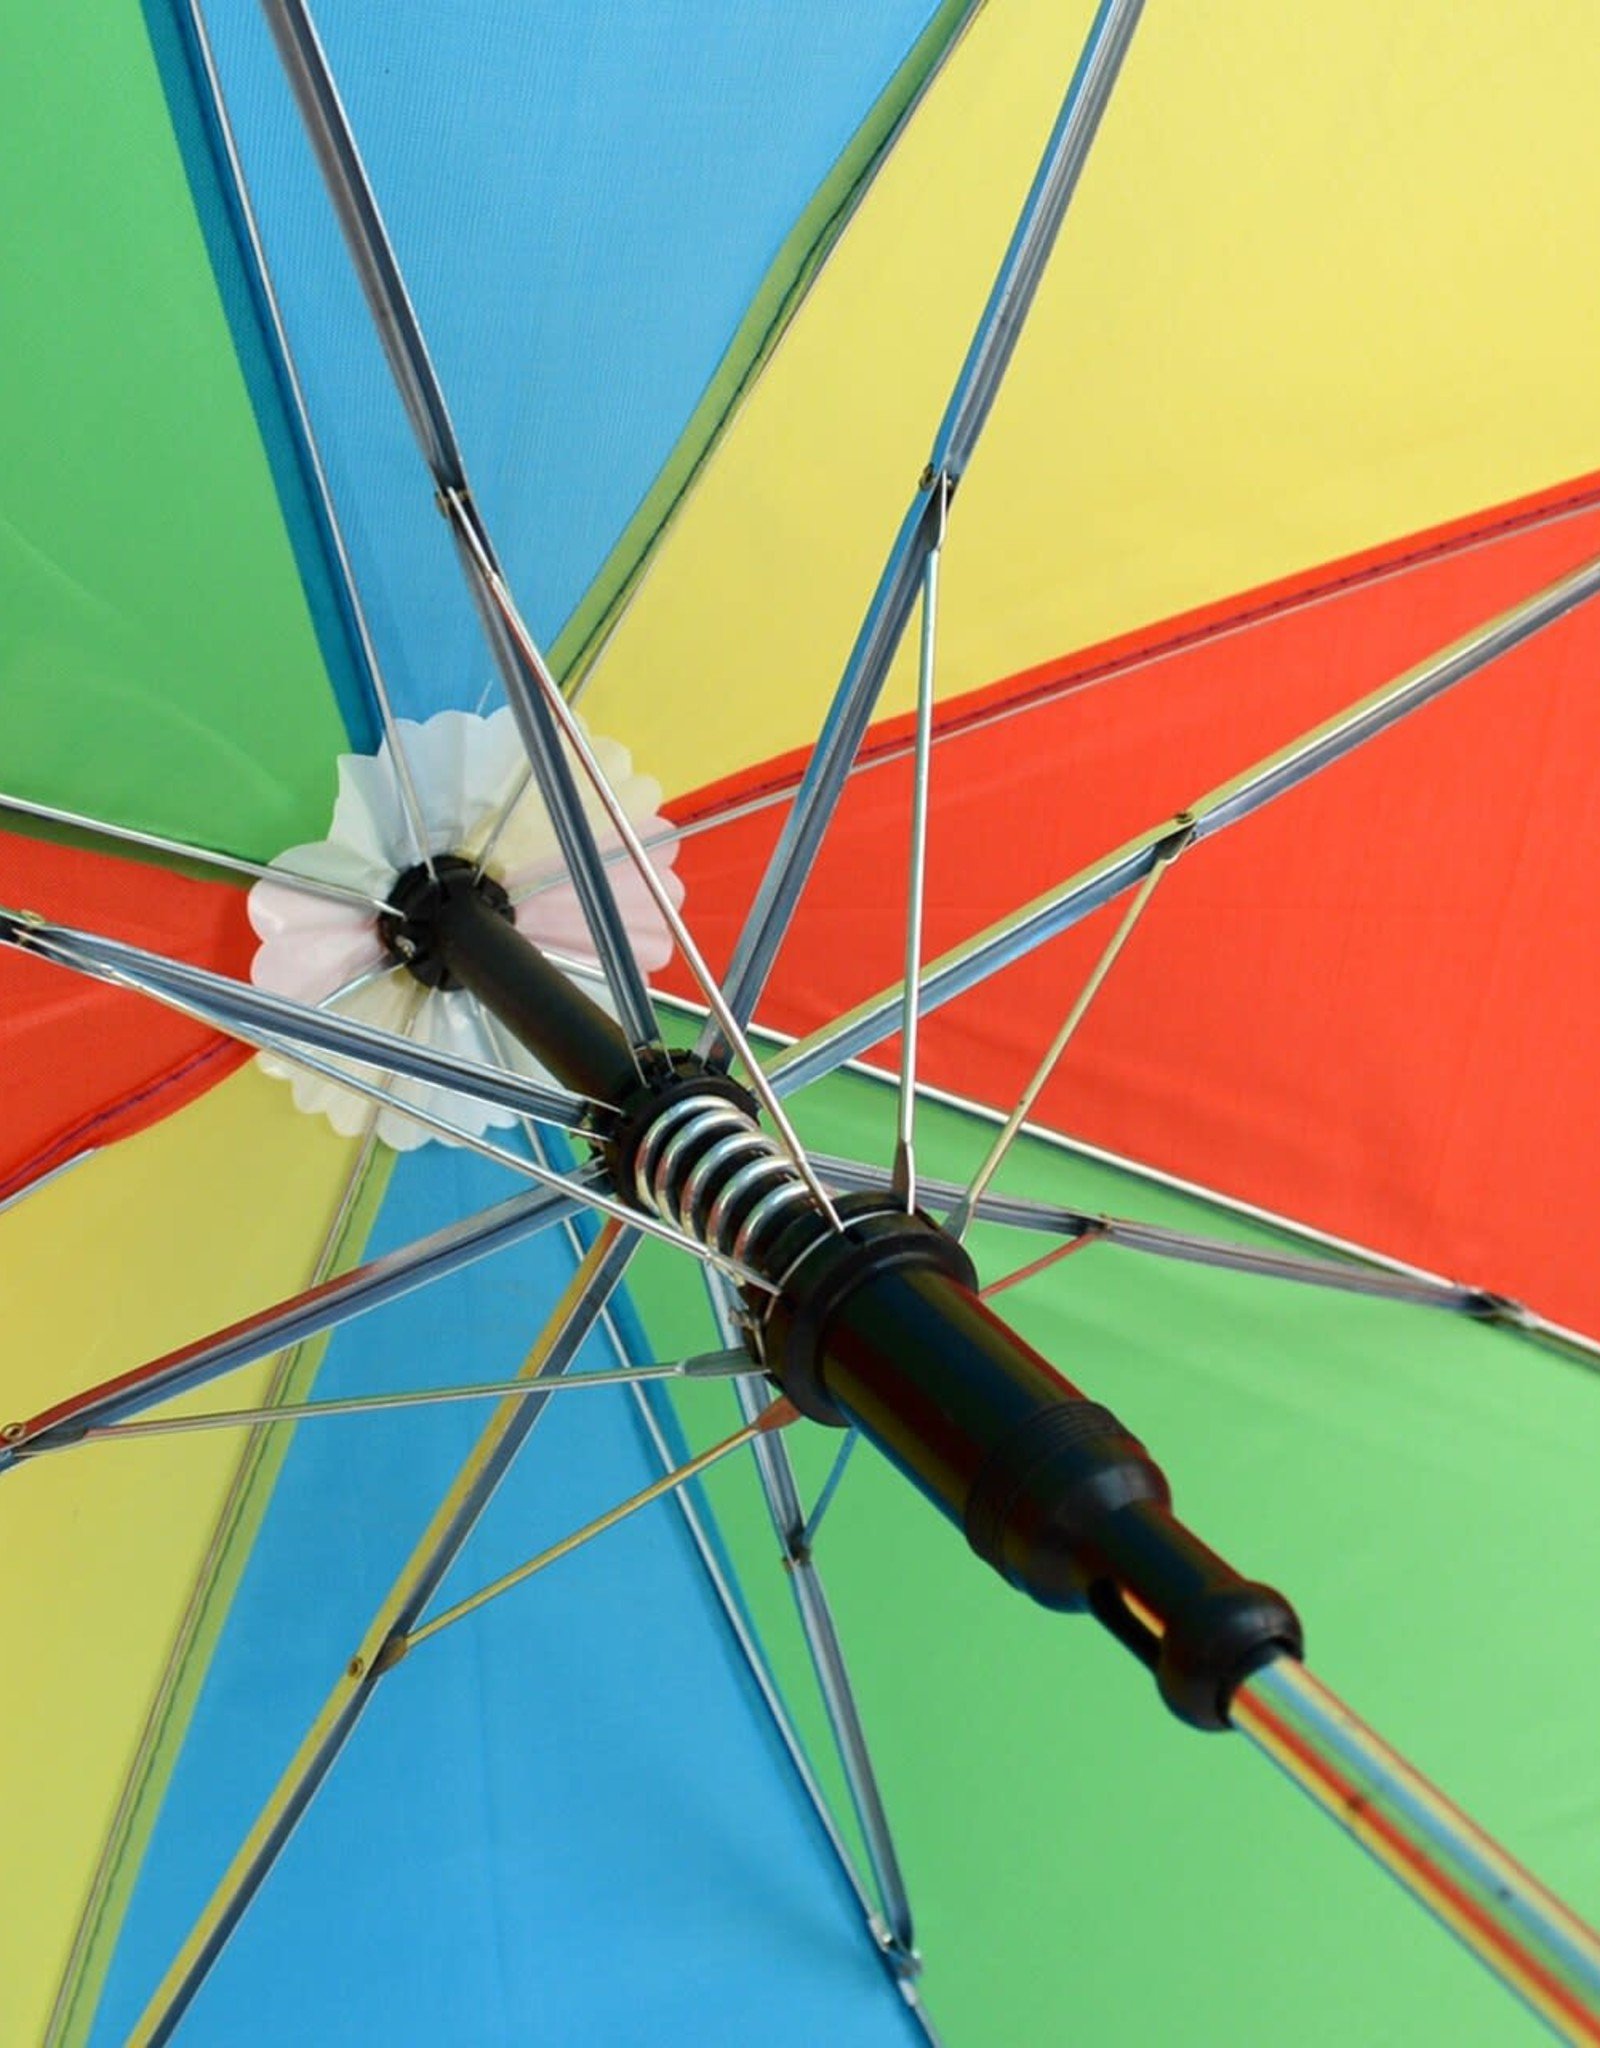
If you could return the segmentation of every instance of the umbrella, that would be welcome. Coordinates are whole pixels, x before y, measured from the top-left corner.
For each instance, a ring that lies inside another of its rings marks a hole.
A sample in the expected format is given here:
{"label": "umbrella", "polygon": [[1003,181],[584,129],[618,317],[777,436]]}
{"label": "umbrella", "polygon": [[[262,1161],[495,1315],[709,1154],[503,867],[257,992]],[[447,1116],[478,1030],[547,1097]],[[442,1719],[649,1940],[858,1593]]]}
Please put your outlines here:
{"label": "umbrella", "polygon": [[[712,1290],[657,1208],[602,1222],[581,1119],[596,990],[634,1042],[711,1048],[753,1019],[762,1150],[722,1095],[723,1175],[826,1217],[852,1194],[953,1220],[1007,1324],[1147,1438],[1205,1539],[1295,1597],[1318,1665],[1579,1907],[1599,1902],[1586,1693],[1593,1298],[1579,1223],[1588,1189],[1589,564],[1596,550],[1587,233],[1595,176],[1581,17],[1341,9],[1336,20],[1004,7],[542,10],[482,4],[456,14],[319,9],[328,73],[298,9],[150,7],[20,28],[4,699],[8,1428],[6,2030],[20,2040],[219,2039],[952,2039],[1515,2038],[1523,2017],[1233,1742],[1177,1728],[1106,1634],[1009,1594],[874,1447],[769,1405],[740,1333],[776,1280],[729,1231]],[[176,1433],[162,1393],[235,1414],[503,1385],[532,1360],[538,1394]],[[434,958],[429,862],[465,847],[462,918],[478,863],[508,885],[468,957]],[[756,1448],[551,1563],[550,1546],[746,1431]],[[489,990],[509,915],[557,963],[516,1030],[527,986]],[[364,254],[407,405],[396,405],[323,176]],[[342,87],[399,268],[346,159],[328,80]],[[652,844],[655,882],[611,883],[627,835]],[[548,1392],[656,1360],[674,1381]],[[524,741],[544,753],[541,793],[513,807]],[[1099,1616],[1153,1655],[1146,1622],[1101,1600]],[[450,1616],[530,1560],[540,1577]],[[585,732],[618,807],[584,781]]]}

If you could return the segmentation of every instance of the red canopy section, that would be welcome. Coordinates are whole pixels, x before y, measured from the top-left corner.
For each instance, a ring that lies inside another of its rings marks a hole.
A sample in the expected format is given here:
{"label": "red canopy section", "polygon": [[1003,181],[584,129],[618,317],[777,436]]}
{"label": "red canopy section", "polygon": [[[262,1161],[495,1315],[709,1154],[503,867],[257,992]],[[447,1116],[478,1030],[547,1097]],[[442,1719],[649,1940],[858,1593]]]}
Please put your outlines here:
{"label": "red canopy section", "polygon": [[[7,949],[0,950],[0,1073],[4,1073],[7,1110],[0,1147],[0,1201],[88,1150],[141,1129],[192,1099],[243,1062],[248,1051],[143,998]],[[0,898],[11,908],[27,910],[247,979],[254,945],[240,888],[185,879],[151,865],[0,833]]]}
{"label": "red canopy section", "polygon": [[[1592,898],[1600,872],[1600,609],[1579,612],[1248,821],[1185,855],[1165,879],[1038,1106],[1049,1125],[1341,1235],[1522,1299],[1549,1316],[1600,1331],[1600,1275],[1588,1241],[1600,1172],[1590,1135],[1600,1128],[1600,973]],[[926,956],[934,957],[1600,550],[1600,480],[1593,479],[1324,568],[1035,669],[941,707],[935,751]],[[904,720],[874,729],[760,1011],[764,1023],[802,1033],[900,975],[911,769]],[[1009,1108],[1123,912],[1119,903],[930,1019],[920,1067],[929,1082]],[[738,809],[794,785],[797,762],[773,761],[673,807],[681,824],[731,815],[681,847],[691,917],[715,964],[724,962],[785,808]],[[961,573],[955,535],[946,576]]]}

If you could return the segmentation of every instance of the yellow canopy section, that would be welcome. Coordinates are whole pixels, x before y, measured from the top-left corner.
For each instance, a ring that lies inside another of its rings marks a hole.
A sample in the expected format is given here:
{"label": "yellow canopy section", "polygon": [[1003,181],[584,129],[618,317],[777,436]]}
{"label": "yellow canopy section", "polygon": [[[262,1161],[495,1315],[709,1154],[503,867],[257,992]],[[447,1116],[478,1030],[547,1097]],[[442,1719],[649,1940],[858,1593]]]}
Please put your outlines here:
{"label": "yellow canopy section", "polygon": [[[0,2038],[41,2042],[112,1816],[117,1813],[170,1652],[184,1630],[205,1625],[191,1605],[246,1452],[236,1431],[64,1449],[7,1475],[0,1487],[0,1640],[28,1650],[0,1686],[0,1803],[11,1839],[28,1849],[0,1863]],[[4,1418],[23,1417],[306,1286],[350,1174],[356,1148],[294,1109],[286,1092],[250,1068],[148,1132],[97,1155],[0,1215],[0,1300],[5,1301]],[[261,1397],[272,1369],[264,1364],[229,1379],[226,1404],[208,1389],[187,1406],[247,1405]],[[253,1199],[256,1188],[295,1190],[293,1201]]]}
{"label": "yellow canopy section", "polygon": [[[1526,12],[1489,0],[1348,0],[1324,9],[1224,0],[1202,8],[1151,1],[1134,41],[1012,371],[952,514],[941,609],[940,693],[952,695],[1186,608],[1550,484],[1600,463],[1600,276],[1593,253],[1600,208],[1600,58],[1592,9],[1572,0]],[[1093,12],[1086,0],[992,0],[940,75],[667,538],[596,672],[588,713],[600,730],[625,731],[671,795],[812,738],[909,497]],[[903,660],[883,709],[909,704],[912,668]],[[716,714],[683,719],[684,697]]]}

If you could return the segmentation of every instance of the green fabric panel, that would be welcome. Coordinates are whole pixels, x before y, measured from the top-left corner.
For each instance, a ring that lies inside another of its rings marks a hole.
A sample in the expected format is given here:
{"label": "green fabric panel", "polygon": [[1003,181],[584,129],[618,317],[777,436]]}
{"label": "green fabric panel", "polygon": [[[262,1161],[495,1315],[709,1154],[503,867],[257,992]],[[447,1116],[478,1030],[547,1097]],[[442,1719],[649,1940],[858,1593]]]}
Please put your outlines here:
{"label": "green fabric panel", "polygon": [[8,144],[0,160],[0,204],[7,222],[4,313],[6,376],[0,407],[0,464],[9,483],[0,528],[0,789],[257,857],[321,833],[332,800],[334,759],[345,742],[138,8],[65,0],[61,6],[17,12],[8,25]]}
{"label": "green fabric panel", "polygon": [[[1087,1618],[1052,1616],[1001,1585],[909,1486],[863,1446],[821,1530],[818,1549],[908,1871],[932,2013],[952,2048],[1055,2042],[1511,2043],[1536,2036],[1530,2016],[1238,1736],[1201,1737],[1166,1717],[1148,1677]],[[1095,1245],[1005,1294],[996,1305],[1046,1354],[1143,1433],[1171,1478],[1179,1513],[1239,1568],[1280,1585],[1301,1608],[1312,1667],[1582,1912],[1600,1908],[1592,1707],[1600,1645],[1589,1619],[1600,1563],[1592,1475],[1600,1380],[1513,1335],[1441,1315],[1163,1261]],[[723,1469],[707,1485],[747,1598],[819,1770],[840,1788],[765,1512],[748,1471]],[[1039,1143],[1020,1144],[1001,1175],[1006,1190],[1238,1239],[1283,1243],[1231,1215]],[[885,1158],[894,1106],[882,1084],[845,1075],[797,1104],[802,1132],[819,1150]],[[693,1277],[654,1250],[637,1290],[663,1347],[705,1342]],[[918,1136],[923,1171],[960,1179],[979,1157],[991,1128],[952,1110],[924,1106]],[[980,1228],[972,1243],[985,1279],[1016,1269],[1048,1246],[1039,1236]],[[695,1447],[729,1427],[730,1397],[707,1386],[682,1408]],[[819,1484],[836,1444],[809,1427],[790,1436],[807,1487]]]}

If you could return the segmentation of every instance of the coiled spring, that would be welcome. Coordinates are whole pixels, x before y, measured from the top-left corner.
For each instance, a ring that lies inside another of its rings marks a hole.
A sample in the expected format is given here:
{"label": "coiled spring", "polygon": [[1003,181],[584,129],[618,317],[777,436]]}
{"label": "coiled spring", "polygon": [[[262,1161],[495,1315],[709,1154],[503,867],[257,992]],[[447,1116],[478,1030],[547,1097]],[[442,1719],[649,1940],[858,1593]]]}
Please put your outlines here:
{"label": "coiled spring", "polygon": [[743,1109],[723,1096],[707,1093],[681,1097],[666,1107],[639,1144],[634,1166],[635,1193],[644,1206],[712,1249],[747,1266],[759,1263],[763,1250],[800,1211],[813,1206],[813,1199],[791,1160]]}

